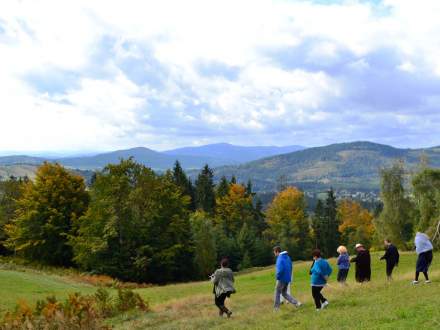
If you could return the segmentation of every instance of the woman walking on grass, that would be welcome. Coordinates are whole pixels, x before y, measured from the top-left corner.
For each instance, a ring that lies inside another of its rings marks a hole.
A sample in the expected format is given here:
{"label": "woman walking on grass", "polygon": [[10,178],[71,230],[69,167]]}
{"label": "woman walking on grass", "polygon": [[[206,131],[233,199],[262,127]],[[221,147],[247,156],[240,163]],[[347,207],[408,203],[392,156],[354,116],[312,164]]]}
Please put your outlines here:
{"label": "woman walking on grass", "polygon": [[355,271],[356,282],[362,283],[367,282],[371,280],[371,259],[369,251],[361,244],[359,243],[355,246],[357,253],[356,257],[352,258],[349,262],[354,262],[356,266]]}
{"label": "woman walking on grass", "polygon": [[327,260],[321,258],[321,253],[319,249],[315,249],[312,253],[313,258],[313,262],[312,266],[310,270],[312,291],[312,295],[315,303],[316,309],[318,311],[325,308],[329,303],[327,299],[322,295],[321,291],[326,285],[329,277],[332,272],[332,269]]}
{"label": "woman walking on grass", "polygon": [[421,232],[417,232],[415,238],[416,252],[418,255],[416,266],[415,280],[412,282],[414,285],[419,283],[419,275],[421,271],[424,275],[425,279],[425,283],[431,283],[428,275],[428,271],[433,259],[433,246],[427,235]]}
{"label": "woman walking on grass", "polygon": [[225,301],[227,297],[236,292],[234,286],[234,278],[232,270],[229,267],[229,262],[227,258],[222,258],[220,265],[221,267],[215,271],[215,273],[211,276],[211,280],[214,285],[213,293],[215,294],[215,304],[219,309],[219,316],[222,317],[225,313],[229,319],[232,314],[232,312],[225,307]]}
{"label": "woman walking on grass", "polygon": [[339,254],[339,256],[337,260],[338,269],[337,281],[341,284],[342,284],[346,285],[346,281],[350,267],[350,264],[349,255],[345,246],[339,246],[337,250]]}

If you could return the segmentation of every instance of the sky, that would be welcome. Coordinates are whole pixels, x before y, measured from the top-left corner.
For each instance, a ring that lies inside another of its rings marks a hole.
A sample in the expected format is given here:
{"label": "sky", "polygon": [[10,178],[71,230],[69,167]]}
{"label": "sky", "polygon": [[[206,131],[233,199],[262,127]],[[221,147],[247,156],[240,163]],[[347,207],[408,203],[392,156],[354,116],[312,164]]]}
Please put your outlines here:
{"label": "sky", "polygon": [[0,2],[0,153],[24,152],[83,153],[143,146],[158,150],[222,142],[244,145],[294,145],[315,146],[348,141],[365,140],[402,147],[425,147],[440,144],[440,0],[327,1],[211,0],[139,1],[81,0],[71,1],[9,0]]}

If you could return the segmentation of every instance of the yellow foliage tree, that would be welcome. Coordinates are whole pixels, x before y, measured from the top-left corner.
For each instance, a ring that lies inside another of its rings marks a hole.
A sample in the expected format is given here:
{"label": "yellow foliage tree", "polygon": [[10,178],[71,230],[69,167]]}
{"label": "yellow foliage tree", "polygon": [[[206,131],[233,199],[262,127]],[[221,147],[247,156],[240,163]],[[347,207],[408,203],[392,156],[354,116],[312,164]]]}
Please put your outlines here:
{"label": "yellow foliage tree", "polygon": [[287,187],[286,189],[277,194],[268,208],[267,213],[267,222],[269,227],[266,231],[266,233],[273,244],[281,244],[283,249],[287,249],[293,258],[304,258],[308,256],[311,242],[310,235],[310,227],[306,213],[306,204],[304,194],[300,190],[295,187]]}
{"label": "yellow foliage tree", "polygon": [[215,223],[222,226],[227,235],[237,235],[245,223],[250,227],[253,227],[254,214],[253,210],[252,197],[247,194],[245,187],[239,184],[231,184],[228,192],[224,197],[217,198],[216,202],[217,208],[216,210]]}
{"label": "yellow foliage tree", "polygon": [[373,220],[373,215],[367,210],[361,207],[359,203],[349,200],[343,200],[339,205],[337,209],[337,215],[340,223],[339,230],[341,237],[343,243],[351,247],[358,242],[368,246],[370,245],[375,231]]}

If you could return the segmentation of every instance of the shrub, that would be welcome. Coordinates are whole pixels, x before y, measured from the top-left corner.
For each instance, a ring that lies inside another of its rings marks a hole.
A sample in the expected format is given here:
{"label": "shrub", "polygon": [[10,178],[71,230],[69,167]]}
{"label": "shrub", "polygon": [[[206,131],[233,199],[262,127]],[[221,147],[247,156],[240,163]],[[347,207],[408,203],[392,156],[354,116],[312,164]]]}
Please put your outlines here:
{"label": "shrub", "polygon": [[111,329],[103,323],[104,318],[115,316],[119,312],[124,312],[136,309],[143,311],[149,311],[149,304],[141,298],[139,294],[127,289],[119,289],[117,298],[112,297],[110,293],[102,287],[93,295],[82,295],[78,293],[71,294],[64,302],[60,302],[54,296],[50,296],[43,300],[37,301],[34,310],[24,301],[19,302],[16,308],[13,312],[7,312],[0,324],[0,330],[36,329],[77,330],[83,329],[92,330]]}

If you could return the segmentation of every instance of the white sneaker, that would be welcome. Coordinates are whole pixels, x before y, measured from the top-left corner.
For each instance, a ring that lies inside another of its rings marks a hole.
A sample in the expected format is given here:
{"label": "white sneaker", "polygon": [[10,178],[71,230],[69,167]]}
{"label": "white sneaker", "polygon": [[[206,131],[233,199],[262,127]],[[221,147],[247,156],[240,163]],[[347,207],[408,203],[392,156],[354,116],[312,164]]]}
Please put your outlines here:
{"label": "white sneaker", "polygon": [[317,308],[316,311],[319,312],[320,312],[321,309]]}
{"label": "white sneaker", "polygon": [[322,303],[321,308],[322,309],[326,308],[329,304],[329,303],[330,302],[326,301]]}
{"label": "white sneaker", "polygon": [[303,305],[302,303],[298,301],[295,305],[295,307],[299,308],[300,307]]}
{"label": "white sneaker", "polygon": [[427,284],[431,283],[431,280],[426,280],[425,283]]}
{"label": "white sneaker", "polygon": [[414,281],[413,279],[412,284],[415,285],[419,284],[419,281],[415,280]]}

